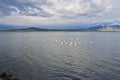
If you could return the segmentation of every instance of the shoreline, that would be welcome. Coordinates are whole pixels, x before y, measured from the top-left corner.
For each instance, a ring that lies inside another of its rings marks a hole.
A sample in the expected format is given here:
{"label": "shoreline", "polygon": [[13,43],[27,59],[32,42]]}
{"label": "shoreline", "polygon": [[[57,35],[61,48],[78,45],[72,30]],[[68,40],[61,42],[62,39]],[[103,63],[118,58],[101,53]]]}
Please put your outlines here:
{"label": "shoreline", "polygon": [[90,30],[91,31],[87,30],[83,31],[85,30],[0,30],[0,32],[120,32],[120,31],[92,31]]}

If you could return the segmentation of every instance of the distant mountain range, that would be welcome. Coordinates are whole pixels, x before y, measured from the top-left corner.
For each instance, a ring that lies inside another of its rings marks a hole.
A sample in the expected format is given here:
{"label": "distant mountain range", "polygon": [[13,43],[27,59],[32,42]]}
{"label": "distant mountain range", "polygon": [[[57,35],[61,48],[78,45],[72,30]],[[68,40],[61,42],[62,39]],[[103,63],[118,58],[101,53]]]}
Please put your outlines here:
{"label": "distant mountain range", "polygon": [[56,31],[62,30],[67,31],[68,30],[72,31],[73,30],[73,31],[77,30],[78,32],[78,30],[85,31],[120,31],[120,25],[106,25],[100,24],[102,25],[98,25],[92,26],[88,28],[75,29],[43,29],[35,27],[31,27],[22,29],[19,30],[37,30],[35,31],[44,30],[46,31],[47,30],[47,31],[51,30],[55,30],[53,31],[58,30]]}
{"label": "distant mountain range", "polygon": [[56,31],[54,30],[59,31],[60,30],[60,31],[64,30],[62,31],[68,31],[66,30],[70,31],[68,30],[73,31],[71,30],[76,31],[80,31],[78,30],[85,31],[120,31],[120,25],[118,24],[96,24],[98,25],[91,26],[87,28],[78,28],[80,29],[76,28],[71,29],[67,28],[69,29],[43,29],[36,27],[30,27],[26,28],[22,27],[18,27],[6,26],[0,26],[0,30],[27,30],[31,31],[29,30],[36,31],[47,31],[52,30]]}
{"label": "distant mountain range", "polygon": [[43,29],[35,27],[27,27],[29,28],[17,29],[15,30],[33,30],[37,31],[42,30],[46,30],[48,29]]}
{"label": "distant mountain range", "polygon": [[86,30],[99,31],[120,31],[120,25],[105,25],[101,24],[103,25],[98,25],[87,28]]}

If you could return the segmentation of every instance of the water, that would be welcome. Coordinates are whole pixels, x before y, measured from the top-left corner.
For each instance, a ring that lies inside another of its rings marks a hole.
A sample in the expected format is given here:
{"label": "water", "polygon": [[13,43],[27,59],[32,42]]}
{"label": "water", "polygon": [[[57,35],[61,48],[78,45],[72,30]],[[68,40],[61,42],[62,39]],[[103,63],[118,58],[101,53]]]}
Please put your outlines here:
{"label": "water", "polygon": [[0,35],[0,73],[5,71],[6,72],[12,74],[21,80],[120,80],[120,33],[118,32],[19,32],[1,32]]}

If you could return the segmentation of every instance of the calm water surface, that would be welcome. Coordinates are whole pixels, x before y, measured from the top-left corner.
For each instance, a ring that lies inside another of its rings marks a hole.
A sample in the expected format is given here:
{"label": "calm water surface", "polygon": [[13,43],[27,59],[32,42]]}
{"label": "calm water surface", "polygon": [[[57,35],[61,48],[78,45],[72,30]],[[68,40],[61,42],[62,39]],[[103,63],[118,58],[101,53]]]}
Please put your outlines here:
{"label": "calm water surface", "polygon": [[1,32],[0,35],[0,73],[5,71],[13,75],[21,80],[120,80],[120,33],[118,32],[19,32]]}

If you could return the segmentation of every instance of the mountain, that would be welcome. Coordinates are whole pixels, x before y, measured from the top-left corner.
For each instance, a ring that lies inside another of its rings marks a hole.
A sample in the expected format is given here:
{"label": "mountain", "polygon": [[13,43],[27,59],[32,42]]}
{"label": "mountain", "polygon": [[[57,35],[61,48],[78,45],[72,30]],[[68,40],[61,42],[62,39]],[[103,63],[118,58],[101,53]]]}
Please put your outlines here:
{"label": "mountain", "polygon": [[71,29],[67,28],[69,29],[43,29],[35,27],[24,28],[22,29],[16,29],[19,30],[27,30],[40,31],[80,31],[78,30],[83,31],[120,31],[120,25],[106,25],[100,24],[102,25],[97,25],[87,28],[81,28],[77,29],[79,28],[75,29],[77,28]]}
{"label": "mountain", "polygon": [[87,30],[98,30],[105,27],[101,25],[95,25],[97,26],[93,26],[86,29]]}
{"label": "mountain", "polygon": [[55,27],[57,28],[48,29],[36,27],[27,27],[27,28],[19,26],[14,26],[4,25],[0,25],[0,30],[12,30],[10,31],[14,30],[18,31],[19,30],[23,31],[21,30],[28,31],[120,31],[120,24],[118,23],[113,22],[115,23],[103,23],[99,24],[89,25],[91,27],[86,26],[82,26],[82,28],[80,24],[80,26],[74,26],[76,27],[72,26],[74,27],[68,26],[70,27],[65,27],[61,26],[61,28]]}
{"label": "mountain", "polygon": [[110,25],[106,24],[108,25],[104,24],[98,24],[100,25],[96,25],[88,28],[85,30],[98,31],[120,31],[120,25]]}
{"label": "mountain", "polygon": [[27,27],[29,28],[24,28],[19,30],[33,30],[37,31],[42,30],[46,30],[48,29],[43,29],[35,27]]}
{"label": "mountain", "polygon": [[29,27],[25,28],[25,26],[18,26],[6,25],[0,25],[0,30],[46,30],[48,29],[43,29],[35,27]]}

